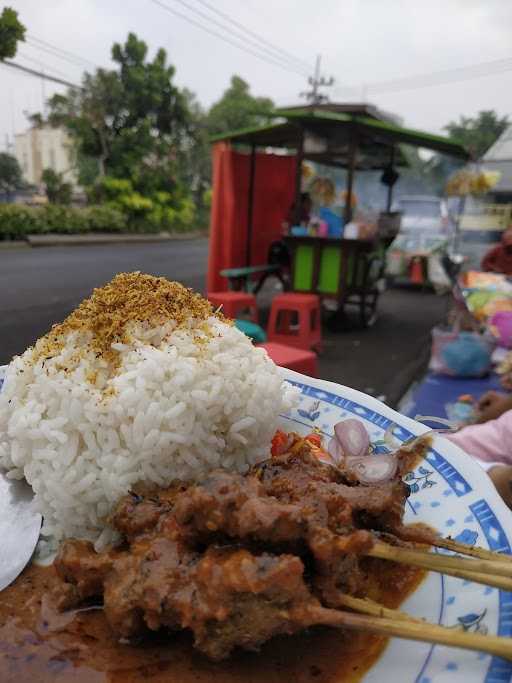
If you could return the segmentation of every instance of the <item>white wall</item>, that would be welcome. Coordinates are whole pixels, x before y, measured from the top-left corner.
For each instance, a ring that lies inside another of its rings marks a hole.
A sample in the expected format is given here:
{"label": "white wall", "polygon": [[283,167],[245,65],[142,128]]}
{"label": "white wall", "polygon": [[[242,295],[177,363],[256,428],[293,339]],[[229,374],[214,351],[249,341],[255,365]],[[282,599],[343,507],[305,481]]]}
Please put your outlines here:
{"label": "white wall", "polygon": [[66,181],[76,186],[77,182],[76,172],[73,166],[73,160],[69,138],[63,129],[46,126],[40,128],[36,127],[30,129],[24,133],[15,136],[15,154],[22,171],[24,179],[31,184],[40,185],[43,170],[50,168],[58,173],[62,173]]}

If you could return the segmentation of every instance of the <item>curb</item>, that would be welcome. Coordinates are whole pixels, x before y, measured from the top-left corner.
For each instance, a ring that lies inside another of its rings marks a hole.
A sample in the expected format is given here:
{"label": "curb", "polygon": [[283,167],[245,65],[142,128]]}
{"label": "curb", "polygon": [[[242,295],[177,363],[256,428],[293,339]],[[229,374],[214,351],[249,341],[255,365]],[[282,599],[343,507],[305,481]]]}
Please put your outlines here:
{"label": "curb", "polygon": [[0,250],[12,250],[29,248],[31,246],[25,241],[14,241],[7,240],[5,241],[0,241]]}
{"label": "curb", "polygon": [[178,241],[202,238],[207,237],[206,233],[200,232],[193,233],[171,234],[167,235],[161,234],[105,234],[83,235],[27,235],[25,245],[31,247],[62,246],[82,246],[123,243],[148,243]]}

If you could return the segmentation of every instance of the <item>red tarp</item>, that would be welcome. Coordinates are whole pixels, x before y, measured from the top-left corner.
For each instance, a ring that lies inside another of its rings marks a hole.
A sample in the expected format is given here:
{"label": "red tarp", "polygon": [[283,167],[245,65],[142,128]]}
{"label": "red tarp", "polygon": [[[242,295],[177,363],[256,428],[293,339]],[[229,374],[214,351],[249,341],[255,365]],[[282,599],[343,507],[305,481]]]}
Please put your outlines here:
{"label": "red tarp", "polygon": [[[250,155],[233,151],[227,143],[220,142],[213,146],[213,192],[211,214],[207,291],[223,291],[228,289],[228,280],[218,275],[221,269],[246,266],[247,222],[250,163]],[[267,262],[268,245],[282,236],[282,226],[294,199],[296,157],[257,153],[255,163],[253,217],[250,266],[261,265]]]}

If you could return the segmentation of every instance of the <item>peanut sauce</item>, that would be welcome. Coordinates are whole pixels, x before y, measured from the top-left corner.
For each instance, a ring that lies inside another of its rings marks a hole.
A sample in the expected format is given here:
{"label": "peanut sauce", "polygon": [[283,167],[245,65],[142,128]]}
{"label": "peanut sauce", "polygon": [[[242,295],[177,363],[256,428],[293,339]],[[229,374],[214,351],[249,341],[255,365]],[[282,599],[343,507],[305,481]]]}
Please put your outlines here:
{"label": "peanut sauce", "polygon": [[[278,637],[263,646],[259,653],[238,652],[228,660],[218,663],[212,663],[192,647],[192,638],[184,632],[159,632],[138,643],[123,644],[117,641],[112,634],[101,609],[81,610],[60,614],[53,611],[47,595],[58,582],[54,568],[31,565],[15,582],[1,593],[0,608],[0,682],[6,683],[216,683],[354,683],[359,680],[385,650],[387,639],[368,634],[315,627],[305,633],[289,637]],[[368,570],[373,579],[368,596],[394,609],[414,591],[424,576],[424,571],[378,560],[368,559]]]}

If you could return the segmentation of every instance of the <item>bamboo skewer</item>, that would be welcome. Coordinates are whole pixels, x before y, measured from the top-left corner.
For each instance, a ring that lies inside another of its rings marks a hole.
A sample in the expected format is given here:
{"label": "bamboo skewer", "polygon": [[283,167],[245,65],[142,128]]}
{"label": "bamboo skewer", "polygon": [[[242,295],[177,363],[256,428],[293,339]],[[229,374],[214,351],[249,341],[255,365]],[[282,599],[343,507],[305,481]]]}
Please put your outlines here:
{"label": "bamboo skewer", "polygon": [[458,553],[486,560],[491,560],[505,564],[512,565],[512,556],[491,551],[486,549],[457,542],[451,539],[441,538],[437,538],[432,540],[433,545]]}
{"label": "bamboo skewer", "polygon": [[[465,560],[461,558],[455,558],[399,547],[391,546],[378,541],[366,554],[372,557],[403,563],[438,572],[459,578],[499,588],[508,591],[512,591],[512,579],[508,569],[508,576],[503,576],[504,570],[502,564],[492,563],[475,560]],[[486,571],[479,571],[479,569],[486,569]]]}
{"label": "bamboo skewer", "polygon": [[463,569],[471,572],[488,573],[492,575],[503,576],[508,578],[512,578],[512,568],[510,564],[493,560],[473,559],[468,559],[431,553],[427,551],[393,546],[381,542],[377,542],[374,547],[380,552],[387,552],[390,548],[394,549],[397,548],[404,557],[430,558],[435,564],[441,564],[448,568],[457,569]]}
{"label": "bamboo skewer", "polygon": [[325,610],[325,624],[373,633],[385,636],[394,636],[407,639],[438,644],[472,650],[477,650],[512,660],[512,639],[508,638],[470,633],[423,622],[393,618],[386,618],[357,614],[341,611]]}
{"label": "bamboo skewer", "polygon": [[337,594],[336,599],[336,605],[348,608],[361,613],[373,616],[404,621],[410,621],[423,624],[425,621],[414,617],[397,609],[388,608],[368,598],[359,598],[346,594]]}

